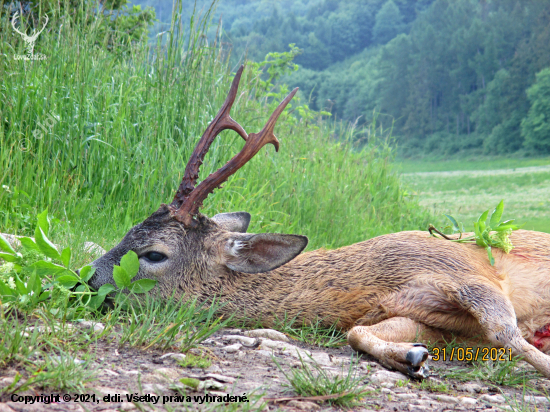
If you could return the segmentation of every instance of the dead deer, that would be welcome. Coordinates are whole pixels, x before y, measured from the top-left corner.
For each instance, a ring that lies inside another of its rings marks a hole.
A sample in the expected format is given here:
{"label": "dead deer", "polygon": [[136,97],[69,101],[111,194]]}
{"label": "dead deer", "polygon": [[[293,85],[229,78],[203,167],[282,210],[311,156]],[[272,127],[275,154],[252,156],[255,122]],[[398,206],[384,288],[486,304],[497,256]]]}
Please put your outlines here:
{"label": "dead deer", "polygon": [[[269,142],[277,149],[279,144],[273,132],[276,121],[297,90],[292,91],[276,109],[259,134],[249,134],[229,116],[242,72],[242,66],[234,79],[226,101],[199,141],[186,167],[184,177],[171,205],[163,205],[143,222],[132,228],[118,245],[93,263],[95,271],[89,285],[97,288],[106,283],[113,283],[113,267],[131,249],[139,255],[140,269],[135,279],[150,278],[157,280],[156,293],[161,296],[197,297],[205,303],[215,297],[222,303],[221,314],[270,326],[285,317],[311,323],[321,319],[325,325],[334,325],[348,331],[348,342],[354,350],[367,353],[379,359],[383,364],[416,378],[424,378],[428,372],[425,362],[428,357],[426,345],[412,342],[440,341],[451,333],[465,337],[481,336],[491,345],[508,349],[521,356],[545,376],[550,377],[550,298],[550,235],[518,229],[511,238],[516,248],[509,254],[495,250],[495,266],[490,265],[485,250],[474,245],[454,243],[432,237],[427,232],[413,231],[389,234],[335,250],[319,250],[300,254],[309,242],[305,236],[278,234],[246,234],[251,215],[244,212],[219,214],[209,219],[198,211],[206,198]],[[224,129],[234,129],[246,142],[243,149],[226,164],[195,187],[200,166],[214,138]]]}

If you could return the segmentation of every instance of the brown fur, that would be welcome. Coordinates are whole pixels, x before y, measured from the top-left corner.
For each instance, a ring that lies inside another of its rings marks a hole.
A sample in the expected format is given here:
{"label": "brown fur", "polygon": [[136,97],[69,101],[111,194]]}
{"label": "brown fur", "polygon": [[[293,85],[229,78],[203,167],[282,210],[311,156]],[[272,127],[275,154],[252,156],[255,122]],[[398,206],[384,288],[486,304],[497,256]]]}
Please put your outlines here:
{"label": "brown fur", "polygon": [[[327,325],[335,324],[348,332],[348,341],[354,349],[369,352],[385,364],[416,377],[424,376],[421,370],[427,353],[424,348],[404,343],[418,339],[426,341],[445,338],[451,332],[466,338],[480,336],[494,346],[512,348],[515,354],[521,355],[546,376],[550,378],[550,355],[550,338],[542,340],[543,344],[539,351],[532,345],[535,331],[550,323],[550,234],[520,230],[513,233],[511,239],[515,247],[509,255],[495,249],[495,266],[490,266],[485,250],[474,245],[459,244],[432,237],[426,232],[414,231],[386,235],[335,250],[318,250],[299,255],[291,260],[306,244],[297,246],[290,253],[279,242],[293,244],[300,241],[299,237],[282,238],[286,235],[264,235],[263,243],[253,246],[249,239],[252,235],[230,232],[203,216],[197,228],[189,229],[171,218],[167,207],[163,206],[143,223],[132,229],[120,244],[94,263],[96,273],[90,283],[97,287],[112,279],[112,268],[130,248],[141,256],[151,250],[162,252],[168,256],[166,265],[153,265],[142,259],[138,278],[149,277],[158,279],[158,293],[164,295],[197,296],[204,301],[209,301],[215,296],[224,304],[221,313],[270,326],[278,319],[295,319],[299,322],[315,322],[321,319]],[[244,273],[230,268],[234,263],[246,265],[258,255],[265,259],[290,261],[277,268],[260,273]]]}

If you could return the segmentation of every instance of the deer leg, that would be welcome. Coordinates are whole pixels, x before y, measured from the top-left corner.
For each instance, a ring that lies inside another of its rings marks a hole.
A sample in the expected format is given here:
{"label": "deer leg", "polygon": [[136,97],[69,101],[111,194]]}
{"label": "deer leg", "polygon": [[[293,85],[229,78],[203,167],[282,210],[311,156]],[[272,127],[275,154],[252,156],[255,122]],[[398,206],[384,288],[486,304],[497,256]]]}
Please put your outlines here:
{"label": "deer leg", "polygon": [[511,349],[514,355],[521,356],[545,377],[550,378],[550,357],[537,349],[523,338],[520,330],[517,326],[517,318],[512,303],[500,291],[488,286],[475,284],[461,287],[458,292],[458,298],[462,306],[477,319],[483,330],[487,339],[495,346]]}
{"label": "deer leg", "polygon": [[367,353],[377,358],[383,365],[397,370],[415,379],[423,379],[429,375],[428,367],[424,364],[428,357],[428,351],[426,345],[422,343],[405,343],[421,339],[437,341],[441,339],[443,333],[421,323],[405,317],[394,317],[371,326],[355,326],[348,333],[347,337],[348,343],[354,350]]}

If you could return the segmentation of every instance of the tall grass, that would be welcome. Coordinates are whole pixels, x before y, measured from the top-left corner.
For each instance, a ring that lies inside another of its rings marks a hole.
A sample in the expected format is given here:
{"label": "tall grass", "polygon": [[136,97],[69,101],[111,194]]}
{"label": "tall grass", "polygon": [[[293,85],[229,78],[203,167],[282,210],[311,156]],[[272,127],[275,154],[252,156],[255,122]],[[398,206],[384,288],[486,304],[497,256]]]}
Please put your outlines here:
{"label": "tall grass", "polygon": [[[204,34],[210,13],[185,25],[178,16],[177,7],[170,31],[163,34],[166,41],[129,46],[126,52],[111,52],[102,46],[101,16],[94,16],[93,9],[85,10],[88,23],[85,28],[75,26],[71,16],[58,10],[36,42],[35,51],[48,56],[44,61],[15,60],[13,54],[24,54],[22,38],[12,30],[5,7],[0,7],[0,95],[0,231],[29,234],[36,212],[46,209],[63,224],[54,238],[61,244],[74,244],[86,240],[95,241],[108,248],[117,242],[131,226],[144,219],[163,202],[170,202],[183,174],[186,161],[198,139],[225,99],[234,71],[227,63],[227,54],[217,42],[208,44]],[[354,128],[345,128],[336,136],[334,125],[319,118],[307,121],[292,113],[302,103],[296,98],[280,119],[275,131],[282,145],[278,154],[270,146],[265,148],[221,189],[209,196],[202,212],[210,216],[219,212],[246,210],[253,215],[250,231],[297,233],[309,235],[311,248],[340,246],[392,231],[418,228],[424,224],[425,213],[408,197],[391,165],[393,153],[385,141],[374,138],[360,151],[347,143],[353,138]],[[259,131],[278,102],[258,94],[259,72],[246,67],[231,115],[250,133]],[[232,132],[225,132],[214,142],[201,171],[202,179],[222,165],[243,147],[243,140]],[[55,119],[38,140],[33,132],[48,122],[49,112]]]}

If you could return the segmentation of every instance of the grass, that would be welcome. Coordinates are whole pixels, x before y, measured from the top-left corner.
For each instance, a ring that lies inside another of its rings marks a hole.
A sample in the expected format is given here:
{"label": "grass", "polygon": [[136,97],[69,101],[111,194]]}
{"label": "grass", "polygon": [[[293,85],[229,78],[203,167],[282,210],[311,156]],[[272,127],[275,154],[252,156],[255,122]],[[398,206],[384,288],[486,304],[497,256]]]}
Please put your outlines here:
{"label": "grass", "polygon": [[211,366],[212,362],[211,359],[206,356],[202,356],[196,355],[190,352],[189,351],[184,359],[177,362],[181,367],[188,368],[200,368],[205,369]]}
{"label": "grass", "polygon": [[519,371],[517,367],[518,358],[509,361],[478,361],[471,363],[472,367],[467,369],[461,368],[452,368],[443,373],[443,378],[454,379],[461,381],[483,380],[491,382],[498,385],[513,386],[522,386],[534,379],[540,379],[541,375],[535,371]]}
{"label": "grass", "polygon": [[[473,230],[473,223],[483,211],[494,206],[504,199],[505,205],[503,218],[514,219],[525,229],[535,230],[550,233],[550,200],[548,196],[550,189],[550,159],[496,159],[482,161],[440,162],[420,164],[413,162],[403,162],[400,169],[404,172],[403,181],[408,184],[421,204],[430,210],[434,216],[445,214],[451,214],[464,224],[467,230]],[[443,224],[443,219],[438,216],[433,223],[437,225]]]}
{"label": "grass", "polygon": [[301,366],[297,368],[292,368],[289,372],[285,372],[275,358],[272,358],[284,375],[288,382],[288,386],[292,388],[296,395],[306,397],[326,397],[325,402],[343,407],[349,407],[355,405],[361,397],[365,395],[364,385],[362,384],[364,377],[357,375],[357,360],[352,358],[348,370],[342,369],[341,374],[334,375],[324,369],[315,362],[307,363],[300,357]]}

